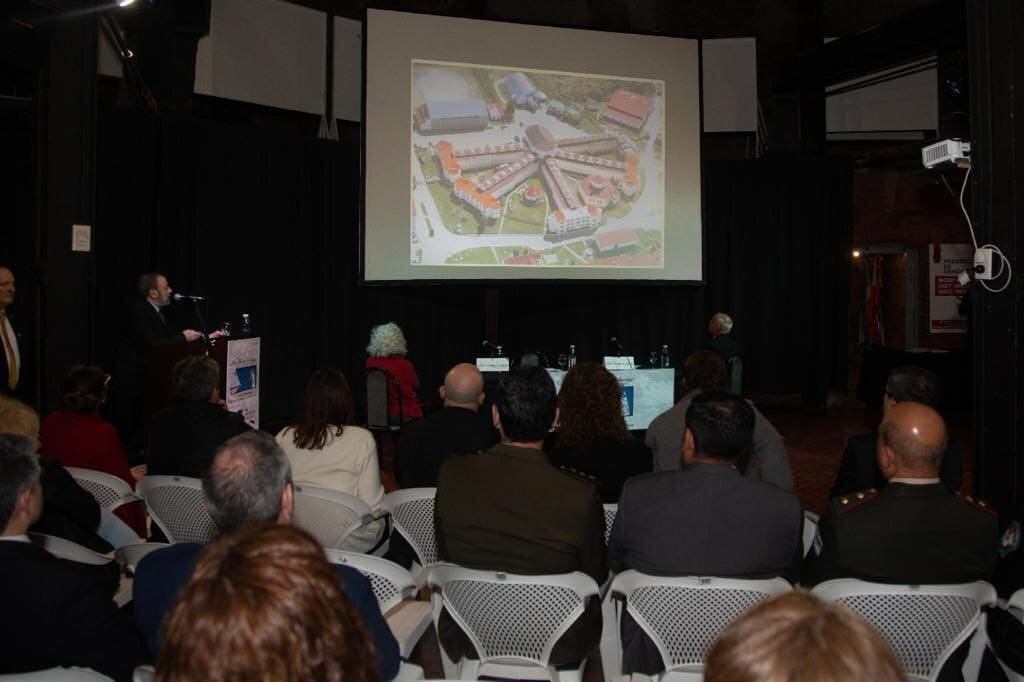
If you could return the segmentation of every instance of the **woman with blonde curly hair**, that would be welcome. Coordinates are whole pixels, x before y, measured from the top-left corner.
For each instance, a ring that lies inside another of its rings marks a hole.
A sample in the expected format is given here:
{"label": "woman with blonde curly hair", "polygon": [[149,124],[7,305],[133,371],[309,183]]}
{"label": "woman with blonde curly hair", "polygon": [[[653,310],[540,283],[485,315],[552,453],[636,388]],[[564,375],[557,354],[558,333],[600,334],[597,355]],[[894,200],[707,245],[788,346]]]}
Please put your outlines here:
{"label": "woman with blonde curly hair", "polygon": [[622,388],[617,378],[598,362],[580,362],[573,366],[566,375],[558,395],[559,415],[559,429],[553,444],[548,450],[549,459],[556,466],[596,478],[602,502],[617,503],[625,480],[632,476],[652,470],[652,456],[650,450],[632,436],[625,423],[622,406]]}
{"label": "woman with blonde curly hair", "polygon": [[408,351],[405,338],[399,326],[394,321],[372,327],[369,343],[366,349],[369,356],[366,362],[366,369],[383,369],[389,373],[389,415],[397,417],[400,413],[404,421],[423,416],[422,407],[417,397],[416,391],[419,387],[419,380],[414,366],[406,357]]}
{"label": "woman with blonde curly hair", "polygon": [[357,612],[341,590],[335,569],[329,564],[320,545],[305,531],[271,522],[247,525],[222,537],[204,549],[191,576],[167,618],[164,642],[155,674],[158,681],[193,680],[309,680],[367,682],[374,679],[373,650]]}

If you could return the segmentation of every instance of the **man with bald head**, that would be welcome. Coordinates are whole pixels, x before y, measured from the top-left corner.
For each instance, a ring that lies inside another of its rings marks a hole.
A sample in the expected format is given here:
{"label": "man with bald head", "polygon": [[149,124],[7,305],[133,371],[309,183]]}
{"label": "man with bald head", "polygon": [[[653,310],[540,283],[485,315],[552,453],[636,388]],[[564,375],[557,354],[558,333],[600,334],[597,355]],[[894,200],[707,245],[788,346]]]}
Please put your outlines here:
{"label": "man with bald head", "polygon": [[812,561],[807,582],[845,577],[896,584],[939,584],[991,579],[997,557],[998,539],[997,514],[982,501],[950,492],[940,481],[941,460],[947,444],[947,431],[942,417],[932,407],[910,401],[897,403],[887,410],[878,434],[878,465],[888,483],[882,491],[871,489],[833,499],[819,526],[820,555]]}
{"label": "man with bald head", "polygon": [[486,450],[498,441],[498,436],[490,420],[482,418],[478,411],[484,400],[484,381],[480,372],[473,364],[463,363],[451,368],[438,392],[445,405],[442,410],[423,419],[408,423],[403,429],[397,453],[396,473],[398,482],[403,488],[435,486],[442,460],[448,455]]}

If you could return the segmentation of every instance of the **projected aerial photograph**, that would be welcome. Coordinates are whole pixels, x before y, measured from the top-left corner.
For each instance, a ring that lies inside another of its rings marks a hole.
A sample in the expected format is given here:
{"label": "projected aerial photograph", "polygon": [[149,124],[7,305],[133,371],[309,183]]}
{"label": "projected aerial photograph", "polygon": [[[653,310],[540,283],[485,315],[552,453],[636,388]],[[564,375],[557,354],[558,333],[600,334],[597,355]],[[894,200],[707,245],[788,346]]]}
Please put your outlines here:
{"label": "projected aerial photograph", "polygon": [[411,165],[411,265],[540,267],[544,266],[663,267],[664,221],[664,82],[443,62],[412,60]]}

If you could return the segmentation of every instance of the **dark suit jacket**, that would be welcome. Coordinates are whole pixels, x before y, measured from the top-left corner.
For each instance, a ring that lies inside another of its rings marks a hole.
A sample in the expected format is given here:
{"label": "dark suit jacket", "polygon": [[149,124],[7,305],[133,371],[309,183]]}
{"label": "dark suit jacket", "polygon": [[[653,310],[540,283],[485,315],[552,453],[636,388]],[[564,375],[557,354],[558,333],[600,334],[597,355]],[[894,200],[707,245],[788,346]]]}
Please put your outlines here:
{"label": "dark suit jacket", "polygon": [[43,492],[43,508],[41,516],[30,529],[31,532],[57,536],[102,553],[110,552],[114,548],[96,533],[100,523],[100,508],[94,497],[79,485],[58,460],[40,457],[39,461],[41,468],[40,482]]}
{"label": "dark suit jacket", "polygon": [[[632,569],[651,575],[756,578],[784,577],[795,583],[802,553],[802,515],[799,500],[793,495],[765,482],[744,477],[736,469],[724,465],[699,463],[689,465],[680,471],[657,472],[631,478],[625,484],[609,542],[609,567],[616,572]],[[623,665],[626,672],[658,673],[663,669],[661,658],[653,644],[630,617],[622,619]]]}
{"label": "dark suit jacket", "polygon": [[617,503],[621,494],[624,483],[632,476],[650,472],[653,466],[651,450],[641,442],[633,438],[623,443],[610,442],[598,443],[590,447],[569,447],[559,446],[557,436],[548,452],[549,458],[553,465],[563,469],[581,474],[594,479],[598,488],[602,503]]}
{"label": "dark suit jacket", "polygon": [[858,494],[834,499],[819,524],[821,555],[810,559],[804,582],[809,584],[834,578],[851,577],[869,581],[900,584],[940,584],[992,579],[996,564],[999,536],[997,515],[993,510],[971,499],[952,493],[941,483],[926,485],[891,483],[879,492]]}
{"label": "dark suit jacket", "polygon": [[[150,553],[137,565],[133,584],[133,608],[136,621],[155,660],[158,656],[161,642],[163,621],[172,608],[177,595],[189,580],[203,546],[192,543],[182,543]],[[401,661],[397,642],[382,615],[368,579],[358,571],[350,567],[337,565],[336,569],[342,589],[361,615],[368,634],[374,643],[378,680],[390,680],[397,674]]]}
{"label": "dark suit jacket", "polygon": [[[435,501],[436,533],[440,558],[468,568],[502,571],[518,574],[558,574],[578,571],[588,574],[600,585],[607,576],[604,552],[604,514],[596,488],[589,480],[560,470],[550,464],[543,451],[500,444],[483,453],[449,456],[441,465]],[[577,622],[562,636],[552,653],[552,663],[558,665],[581,660],[599,639],[601,626],[599,603],[590,604]],[[448,653],[456,660],[471,652],[457,627],[450,619],[441,621],[439,636]]]}
{"label": "dark suit jacket", "polygon": [[147,475],[173,475],[202,478],[205,474],[217,448],[226,440],[250,429],[241,416],[209,402],[178,402],[160,413],[154,418],[149,437],[149,446],[147,450]]}
{"label": "dark suit jacket", "polygon": [[59,559],[32,544],[0,540],[0,562],[3,578],[0,582],[0,600],[4,615],[0,622],[0,636],[3,652],[0,656],[0,673],[36,670],[59,666],[75,666],[88,667],[119,680],[131,680],[134,667],[150,662],[143,643],[129,616],[118,609],[112,600],[118,585],[119,571],[116,563],[96,566]]}
{"label": "dark suit jacket", "polygon": [[710,349],[716,352],[728,366],[729,361],[735,356],[739,355],[740,351],[739,345],[736,339],[730,334],[721,334],[712,338],[709,345]]}
{"label": "dark suit jacket", "polygon": [[475,452],[489,448],[498,441],[498,434],[490,422],[483,415],[461,407],[446,406],[441,410],[423,419],[409,422],[403,429],[397,452],[396,474],[399,485],[404,488],[436,486],[438,474],[442,461],[447,455]]}
{"label": "dark suit jacket", "polygon": [[[886,480],[878,465],[877,456],[878,431],[851,436],[844,451],[834,484],[830,493],[830,499],[870,489],[882,489],[886,484]],[[962,479],[962,453],[955,444],[949,443],[943,457],[940,479],[952,493],[960,489]]]}

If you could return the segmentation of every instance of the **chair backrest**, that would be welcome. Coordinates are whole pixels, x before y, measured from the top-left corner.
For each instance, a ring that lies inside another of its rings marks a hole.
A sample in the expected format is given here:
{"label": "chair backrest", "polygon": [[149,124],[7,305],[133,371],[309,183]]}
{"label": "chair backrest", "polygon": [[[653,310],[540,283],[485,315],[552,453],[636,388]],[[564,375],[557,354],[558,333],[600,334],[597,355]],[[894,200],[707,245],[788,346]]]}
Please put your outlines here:
{"label": "chair backrest", "polygon": [[892,585],[866,582],[854,579],[839,579],[821,583],[813,589],[813,593],[824,599],[841,603],[857,612],[875,627],[892,648],[906,674],[935,680],[945,660],[977,629],[983,606],[996,604],[996,590],[986,582],[976,582],[953,585]]}
{"label": "chair backrest", "polygon": [[606,545],[609,543],[611,531],[617,514],[617,503],[608,503],[603,504],[605,524],[604,540]]}
{"label": "chair backrest", "polygon": [[172,543],[193,542],[203,544],[213,539],[217,533],[217,529],[206,508],[200,479],[178,476],[145,476],[137,483],[137,492],[145,501],[149,515]]}
{"label": "chair backrest", "polygon": [[314,536],[323,547],[328,548],[340,549],[344,541],[349,535],[372,517],[372,511],[366,503],[353,495],[312,486],[294,486],[294,495],[295,503],[293,524]]}
{"label": "chair backrest", "polygon": [[1007,606],[1018,610],[1024,612],[1024,588],[1022,588],[1013,593],[1007,601]]}
{"label": "chair backrest", "polygon": [[434,524],[434,500],[437,488],[409,488],[385,494],[381,507],[390,513],[394,527],[416,552],[421,566],[427,567],[439,561]]}
{"label": "chair backrest", "polygon": [[405,599],[414,598],[418,590],[411,574],[404,568],[388,560],[379,557],[334,549],[325,549],[328,560],[332,563],[350,566],[367,576],[382,613],[386,613]]}
{"label": "chair backrest", "polygon": [[101,554],[93,550],[63,538],[55,536],[29,532],[29,537],[32,543],[57,557],[83,563],[97,565],[102,565],[112,562],[112,556]]}
{"label": "chair backrest", "polygon": [[125,504],[138,500],[131,486],[123,480],[108,473],[89,469],[74,467],[65,467],[80,486],[86,490],[94,497],[101,508],[111,511]]}
{"label": "chair backrest", "polygon": [[817,535],[819,516],[811,511],[803,511],[803,530],[802,534],[803,554],[805,558],[813,546],[814,541]]}
{"label": "chair backrest", "polygon": [[662,657],[666,672],[678,671],[695,672],[702,670],[706,655],[722,630],[743,613],[765,599],[792,589],[788,582],[780,578],[759,580],[701,577],[655,577],[631,570],[616,575],[609,590],[625,599],[626,609],[657,647]]}
{"label": "chair backrest", "polygon": [[4,674],[0,674],[0,682],[86,682],[111,682],[112,678],[89,668],[73,667],[55,667],[31,672],[24,672]]}
{"label": "chair backrest", "polygon": [[736,355],[729,360],[730,382],[730,389],[732,393],[739,395],[742,393],[743,362],[740,356]]}
{"label": "chair backrest", "polygon": [[[390,395],[393,390],[400,394],[400,381],[389,372],[381,368],[369,368],[365,370],[367,422],[367,428],[389,430],[394,423],[390,414]],[[402,409],[401,400],[398,401],[399,412],[397,424],[402,424]]]}
{"label": "chair backrest", "polygon": [[552,649],[557,641],[583,612],[588,598],[599,594],[599,589],[593,578],[578,572],[560,575],[528,576],[468,569],[450,564],[437,564],[428,573],[428,583],[438,590],[432,597],[435,628],[443,607],[463,630],[479,654],[481,664],[489,661],[528,663],[547,668]]}

